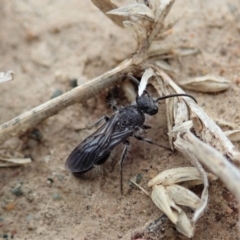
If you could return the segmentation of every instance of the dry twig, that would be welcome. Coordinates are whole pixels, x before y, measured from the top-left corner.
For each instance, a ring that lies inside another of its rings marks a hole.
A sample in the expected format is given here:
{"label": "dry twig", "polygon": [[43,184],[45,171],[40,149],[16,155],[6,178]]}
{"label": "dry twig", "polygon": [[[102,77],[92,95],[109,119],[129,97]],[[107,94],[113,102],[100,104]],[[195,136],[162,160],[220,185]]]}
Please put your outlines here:
{"label": "dry twig", "polygon": [[13,119],[5,123],[0,126],[0,144],[2,143],[11,137],[19,134],[34,126],[42,121],[47,118],[52,116],[57,113],[61,110],[77,102],[84,102],[106,88],[120,80],[122,75],[126,75],[130,71],[134,71],[134,66],[131,65],[132,61],[130,60],[125,61],[117,67],[110,71],[92,80],[81,86],[77,87],[66,93],[56,98],[52,99]]}

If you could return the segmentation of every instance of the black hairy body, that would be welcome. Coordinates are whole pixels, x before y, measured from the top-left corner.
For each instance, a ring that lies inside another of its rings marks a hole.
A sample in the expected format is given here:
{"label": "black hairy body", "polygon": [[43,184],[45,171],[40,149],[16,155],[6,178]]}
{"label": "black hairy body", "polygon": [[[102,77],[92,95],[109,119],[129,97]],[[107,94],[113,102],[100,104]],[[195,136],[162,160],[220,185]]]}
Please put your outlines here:
{"label": "black hairy body", "polygon": [[67,167],[74,175],[78,176],[92,169],[94,165],[100,165],[104,163],[108,158],[112,150],[119,144],[126,141],[130,136],[137,134],[140,129],[144,128],[145,117],[142,111],[136,106],[132,105],[123,108],[118,109],[113,116],[106,121],[98,130],[88,137],[79,145],[75,148],[68,158],[66,163]]}
{"label": "black hairy body", "polygon": [[96,165],[101,165],[107,160],[113,150],[118,144],[123,143],[125,146],[120,161],[121,185],[121,191],[122,189],[122,165],[127,153],[129,145],[128,138],[132,136],[139,140],[162,147],[164,147],[153,142],[148,139],[146,139],[139,135],[142,129],[151,128],[144,125],[145,119],[145,114],[150,115],[155,115],[158,111],[158,101],[166,98],[182,96],[186,96],[191,98],[196,101],[192,96],[185,94],[175,94],[162,97],[155,99],[145,90],[136,98],[136,103],[119,109],[115,109],[115,112],[111,118],[105,117],[106,122],[96,131],[79,144],[72,152],[69,156],[66,162],[66,167],[72,172],[74,176],[78,177],[92,169]]}

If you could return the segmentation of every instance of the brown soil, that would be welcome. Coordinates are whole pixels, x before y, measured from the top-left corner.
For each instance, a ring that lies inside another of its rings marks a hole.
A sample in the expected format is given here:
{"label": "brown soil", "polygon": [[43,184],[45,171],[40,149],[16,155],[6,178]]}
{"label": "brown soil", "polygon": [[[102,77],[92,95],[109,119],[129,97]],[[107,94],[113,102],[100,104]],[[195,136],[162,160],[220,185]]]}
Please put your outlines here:
{"label": "brown soil", "polygon": [[[106,102],[107,91],[81,105],[77,104],[71,106],[36,126],[43,136],[42,140],[36,141],[27,135],[10,139],[1,146],[0,151],[3,156],[17,157],[32,156],[34,162],[21,168],[0,168],[0,238],[29,239],[89,239],[161,239],[187,239],[173,229],[169,222],[163,230],[157,230],[153,233],[146,233],[145,228],[162,214],[148,197],[138,189],[128,184],[129,179],[141,172],[143,178],[141,185],[148,190],[146,183],[157,173],[165,169],[180,166],[187,166],[191,164],[178,153],[173,154],[165,150],[144,144],[131,139],[132,146],[124,164],[124,194],[120,195],[119,180],[119,168],[117,164],[123,146],[118,147],[104,167],[104,171],[96,171],[84,180],[76,180],[64,169],[64,163],[71,150],[94,130],[77,131],[75,130],[94,122],[104,114],[111,115],[111,110]],[[50,99],[57,90],[64,92],[71,90],[70,81],[77,78],[81,81],[86,81],[111,69],[134,51],[134,39],[127,31],[116,26],[88,1],[72,0],[14,1],[1,0],[0,5],[0,71],[14,70],[16,80],[0,85],[1,109],[0,124]],[[180,71],[175,80],[180,80],[186,77],[202,75],[210,73],[223,76],[231,80],[230,90],[217,94],[205,94],[194,92],[188,92],[196,97],[199,103],[212,118],[218,118],[240,125],[240,97],[240,76],[239,72],[240,60],[240,4],[238,0],[220,0],[216,1],[198,0],[180,0],[175,3],[168,19],[181,18],[166,41],[175,47],[188,46],[199,48],[202,52],[197,55],[173,59],[169,63]],[[210,184],[210,197],[207,210],[196,226],[195,239],[238,239],[237,204],[230,192],[218,180]],[[152,140],[164,145],[168,144],[167,137],[166,122],[163,109],[157,117],[149,118],[147,123],[154,127],[147,134]],[[121,0],[121,5],[134,1]]]}

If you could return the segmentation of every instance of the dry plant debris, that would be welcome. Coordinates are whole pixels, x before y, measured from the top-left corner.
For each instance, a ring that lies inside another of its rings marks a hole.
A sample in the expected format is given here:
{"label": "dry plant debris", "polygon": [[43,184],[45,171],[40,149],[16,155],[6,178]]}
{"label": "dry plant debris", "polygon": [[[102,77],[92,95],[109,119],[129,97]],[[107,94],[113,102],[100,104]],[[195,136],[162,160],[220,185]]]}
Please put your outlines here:
{"label": "dry plant debris", "polygon": [[13,71],[10,71],[6,72],[0,72],[0,83],[1,83],[13,80],[14,78],[14,72]]}
{"label": "dry plant debris", "polygon": [[[184,187],[178,184],[182,182],[187,182],[193,180],[197,180],[202,181],[202,177],[197,169],[193,167],[183,167],[181,168],[173,168],[162,172],[149,181],[148,186],[152,188],[152,192],[151,197],[156,206],[164,212],[172,222],[176,225],[176,229],[183,234],[188,237],[193,237],[194,234],[195,224],[199,216],[195,217],[196,213],[201,214],[204,209],[201,208],[207,204],[207,196],[200,199],[196,194]],[[184,210],[177,205],[187,206],[196,211],[195,212],[193,219],[190,220]],[[208,185],[206,180],[204,184],[204,188],[203,192],[207,192]],[[196,185],[200,182],[195,181]]]}
{"label": "dry plant debris", "polygon": [[33,161],[29,158],[25,158],[21,159],[20,157],[20,159],[14,158],[16,159],[11,159],[0,157],[0,167],[14,167],[30,163]]}
{"label": "dry plant debris", "polygon": [[187,79],[178,83],[181,86],[186,89],[193,90],[201,92],[218,92],[223,91],[229,88],[230,84],[230,81],[222,77],[218,76],[211,75],[207,75],[205,76],[197,77],[189,79]]}
{"label": "dry plant debris", "polygon": [[93,4],[101,10],[105,15],[106,16],[112,20],[112,21],[118,25],[118,26],[123,27],[123,23],[122,23],[124,19],[125,18],[122,18],[118,16],[114,16],[106,14],[109,11],[118,7],[111,1],[109,0],[91,0]]}
{"label": "dry plant debris", "polygon": [[[171,147],[178,150],[186,156],[195,168],[184,168],[184,172],[180,174],[183,179],[187,180],[188,178],[202,181],[204,188],[200,198],[185,188],[178,185],[179,169],[175,169],[167,170],[172,177],[173,181],[170,185],[165,186],[163,181],[157,182],[155,178],[148,183],[153,188],[152,197],[155,204],[164,212],[168,215],[172,222],[176,224],[177,230],[190,238],[194,235],[195,223],[203,213],[207,205],[208,199],[208,181],[207,174],[202,165],[203,164],[218,177],[235,196],[240,203],[240,172],[238,168],[225,157],[226,156],[233,161],[240,161],[240,155],[231,142],[220,128],[192,99],[184,97],[179,97],[166,100],[169,137]],[[0,126],[0,143],[34,126],[41,121],[55,114],[62,109],[76,102],[81,102],[85,101],[104,89],[120,80],[123,77],[129,74],[141,76],[145,84],[150,83],[155,87],[160,96],[177,93],[184,93],[184,92],[161,68],[164,64],[159,60],[176,55],[185,55],[198,53],[198,49],[181,49],[171,48],[171,53],[160,45],[154,45],[154,41],[163,41],[165,35],[169,29],[169,26],[165,26],[165,19],[169,12],[175,0],[159,0],[137,1],[137,3],[119,8],[109,0],[101,1],[91,0],[104,14],[108,14],[111,20],[120,26],[123,18],[123,25],[129,29],[135,34],[137,45],[137,51],[129,58],[122,62],[119,66],[87,83],[72,90],[35,108]],[[225,79],[214,76],[197,77],[182,83],[184,87],[196,90],[215,92],[224,90],[229,86],[229,82]],[[183,210],[177,205],[186,204],[195,209],[192,219],[190,220]],[[165,64],[165,70],[170,71],[175,70]],[[157,178],[161,178],[167,172],[162,172]],[[186,199],[192,199],[187,204]]]}
{"label": "dry plant debris", "polygon": [[240,130],[229,130],[231,131],[226,131],[224,132],[227,137],[232,141],[240,141]]}

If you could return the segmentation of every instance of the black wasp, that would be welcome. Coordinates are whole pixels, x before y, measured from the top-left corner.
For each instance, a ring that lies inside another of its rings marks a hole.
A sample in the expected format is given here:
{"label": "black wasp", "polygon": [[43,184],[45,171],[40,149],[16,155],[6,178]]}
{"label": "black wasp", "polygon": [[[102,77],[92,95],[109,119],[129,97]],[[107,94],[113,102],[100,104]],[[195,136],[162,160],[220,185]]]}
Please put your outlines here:
{"label": "black wasp", "polygon": [[[144,129],[151,128],[143,124],[145,121],[145,114],[150,115],[155,115],[158,111],[158,101],[163,99],[180,96],[184,96],[189,97],[196,101],[191,95],[183,94],[174,94],[154,99],[145,88],[147,84],[140,81],[138,95],[136,98],[136,103],[128,106],[114,109],[115,111],[112,117],[105,116],[97,122],[101,122],[104,118],[106,122],[96,131],[80,143],[71,153],[66,161],[66,168],[70,170],[74,176],[78,177],[94,168],[94,165],[101,165],[107,160],[110,155],[112,150],[119,144],[122,143],[125,145],[120,161],[121,187],[122,192],[122,164],[126,156],[128,150],[129,144],[128,138],[132,136],[139,140],[144,141],[150,144],[158,145],[140,135],[140,132]],[[129,77],[139,84],[138,80],[130,76]]]}

